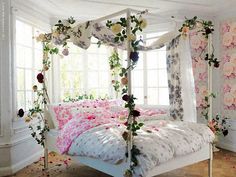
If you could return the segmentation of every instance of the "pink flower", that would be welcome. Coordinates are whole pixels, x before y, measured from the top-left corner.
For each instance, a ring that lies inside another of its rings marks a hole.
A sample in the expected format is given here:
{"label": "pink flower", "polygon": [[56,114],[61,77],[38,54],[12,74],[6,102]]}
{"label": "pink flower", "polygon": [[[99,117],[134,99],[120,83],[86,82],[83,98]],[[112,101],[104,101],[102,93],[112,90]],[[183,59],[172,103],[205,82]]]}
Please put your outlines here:
{"label": "pink flower", "polygon": [[227,84],[225,84],[223,88],[223,92],[226,93],[231,91],[231,87]]}
{"label": "pink flower", "polygon": [[229,55],[225,55],[224,57],[223,55],[223,61],[224,63],[229,62],[230,62],[231,58]]}
{"label": "pink flower", "polygon": [[226,93],[224,96],[224,104],[227,106],[231,106],[234,102],[234,98],[232,94],[230,93]]}
{"label": "pink flower", "polygon": [[236,35],[236,23],[232,23],[230,26],[230,32],[234,35]]}
{"label": "pink flower", "polygon": [[206,86],[203,86],[201,87],[199,93],[200,91],[200,96],[204,98],[204,97],[208,95],[208,90]]}
{"label": "pink flower", "polygon": [[225,23],[221,25],[221,29],[222,33],[225,33],[230,31],[230,27],[228,23]]}
{"label": "pink flower", "polygon": [[64,48],[62,52],[62,53],[64,56],[68,56],[69,54],[69,50],[66,48]]}
{"label": "pink flower", "polygon": [[232,63],[228,62],[224,64],[223,68],[223,72],[225,76],[229,76],[234,72],[234,68]]}
{"label": "pink flower", "polygon": [[233,37],[231,33],[229,32],[228,32],[223,35],[222,44],[227,47],[228,47],[232,44],[233,40]]}

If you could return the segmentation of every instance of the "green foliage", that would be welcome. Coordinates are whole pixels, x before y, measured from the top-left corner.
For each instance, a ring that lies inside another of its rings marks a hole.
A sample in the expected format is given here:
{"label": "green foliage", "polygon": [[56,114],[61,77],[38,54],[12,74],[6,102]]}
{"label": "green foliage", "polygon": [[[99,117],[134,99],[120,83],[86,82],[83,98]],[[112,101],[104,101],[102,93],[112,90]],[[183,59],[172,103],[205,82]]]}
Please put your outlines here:
{"label": "green foliage", "polygon": [[[197,17],[198,16],[196,16],[191,19],[187,19],[187,17],[184,23],[183,23],[181,28],[179,30],[183,35],[187,35],[186,32],[190,31],[188,30],[192,30],[196,28],[200,29],[197,31],[200,32],[201,32],[203,36],[205,36],[206,39],[208,39],[210,34],[213,34],[214,30],[214,26],[212,22],[212,21],[199,20]],[[217,58],[215,58],[214,53],[214,49],[213,52],[210,54],[207,53],[205,56],[205,60],[207,61],[209,66],[212,66],[212,63],[214,67],[217,68],[219,67],[219,62]],[[212,45],[213,49],[215,48]]]}

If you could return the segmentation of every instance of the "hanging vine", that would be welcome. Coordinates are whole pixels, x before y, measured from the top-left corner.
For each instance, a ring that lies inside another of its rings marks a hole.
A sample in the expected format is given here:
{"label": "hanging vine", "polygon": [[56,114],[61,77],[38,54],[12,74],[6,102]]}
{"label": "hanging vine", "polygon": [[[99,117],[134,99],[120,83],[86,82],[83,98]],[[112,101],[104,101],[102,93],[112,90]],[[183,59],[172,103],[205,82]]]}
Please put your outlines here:
{"label": "hanging vine", "polygon": [[[126,41],[130,42],[131,46],[131,51],[128,60],[130,60],[130,65],[125,68],[121,68],[120,72],[121,82],[121,86],[123,86],[122,91],[122,98],[125,102],[125,108],[128,108],[129,112],[127,120],[125,124],[127,130],[123,133],[122,138],[126,141],[127,145],[126,156],[128,159],[128,144],[133,141],[131,136],[138,136],[138,130],[145,124],[137,122],[137,117],[141,116],[140,115],[140,111],[135,110],[135,100],[136,98],[132,95],[128,95],[128,71],[129,69],[133,70],[137,63],[139,58],[139,54],[137,50],[140,42],[143,40],[137,38],[137,33],[142,32],[145,27],[146,29],[147,23],[146,19],[142,18],[142,14],[147,12],[143,12],[138,15],[140,16],[131,15],[129,19],[125,18],[121,18],[115,22],[108,20],[106,24],[107,27],[112,30],[115,35],[114,42],[118,43]],[[137,156],[141,154],[140,150],[132,143],[131,152],[131,161],[130,168],[126,170],[124,176],[128,177],[133,175],[135,167],[139,164]],[[127,21],[130,20],[131,26],[131,34],[127,35]],[[128,134],[130,130],[131,134]]]}
{"label": "hanging vine", "polygon": [[[198,20],[197,16],[196,16],[188,20],[187,17],[179,30],[184,36],[188,35],[189,31],[194,29],[198,29],[198,32],[203,34],[202,35],[207,39],[208,39],[210,34],[213,34],[214,30],[214,26],[212,22],[213,21],[207,21],[199,19]],[[216,68],[220,67],[219,66],[219,62],[217,58],[215,58],[214,51],[214,46],[212,46],[213,50],[209,55],[207,52],[204,58],[206,62],[207,60],[208,65],[211,66],[213,65]]]}

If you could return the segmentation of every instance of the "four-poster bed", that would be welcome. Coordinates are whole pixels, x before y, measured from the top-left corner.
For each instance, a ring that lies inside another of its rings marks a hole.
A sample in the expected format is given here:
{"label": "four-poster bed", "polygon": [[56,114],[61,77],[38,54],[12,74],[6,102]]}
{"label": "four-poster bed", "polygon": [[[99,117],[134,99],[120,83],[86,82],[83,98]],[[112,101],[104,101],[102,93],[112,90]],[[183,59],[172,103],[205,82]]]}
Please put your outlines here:
{"label": "four-poster bed", "polygon": [[[125,75],[128,78],[127,93],[126,97],[122,99],[127,102],[126,105],[130,110],[126,124],[132,126],[132,128],[127,128],[126,132],[128,132],[125,139],[122,133],[122,137],[126,140],[127,146],[126,154],[127,160],[114,164],[98,159],[93,158],[89,156],[82,156],[78,155],[70,157],[75,161],[84,164],[108,174],[117,177],[124,176],[124,172],[126,177],[134,175],[133,171],[139,163],[137,156],[132,155],[133,151],[138,151],[138,155],[140,154],[139,149],[134,149],[134,140],[137,133],[133,128],[137,125],[133,124],[136,120],[134,114],[138,112],[134,108],[135,105],[131,99],[132,98],[131,81],[132,60],[130,58],[131,52],[135,52],[138,48],[134,50],[134,45],[138,45],[127,39],[126,44],[127,45],[122,47],[127,50],[127,67]],[[174,156],[163,163],[160,163],[151,169],[146,170],[145,176],[150,177],[192,164],[205,160],[209,160],[209,177],[212,177],[212,153],[211,134],[208,135],[209,140],[200,145],[202,146],[196,150],[181,156],[180,155]],[[95,24],[121,15],[126,14],[125,30],[124,34],[129,37],[135,28],[131,28],[132,17],[132,13],[138,13],[142,14],[142,12],[130,9],[126,9],[119,12],[86,23],[85,31],[91,23]],[[55,131],[51,130],[50,132],[44,131],[45,144],[45,169],[48,169],[48,151],[62,152],[56,147],[56,139],[58,135]],[[177,103],[176,107],[172,108],[174,112],[173,116],[182,116],[183,120],[185,120],[187,116],[197,116],[193,109],[192,113],[186,115],[185,109],[181,111],[176,109],[183,109],[182,103]],[[177,53],[173,53],[176,47],[179,43],[183,43],[179,36],[173,40],[169,46],[170,53],[169,57],[180,62],[177,58],[181,57],[182,55],[173,56]],[[172,124],[167,121],[166,124],[174,129],[183,128],[183,131],[192,130],[194,126],[186,123],[186,126],[193,126],[192,128],[188,129],[179,124]],[[45,81],[42,78],[43,88],[43,101],[49,103]],[[186,68],[180,68],[172,74],[176,74],[176,82],[174,79],[174,84],[178,84],[178,82],[183,82],[179,76],[180,72]],[[44,110],[46,122],[52,122],[50,116],[47,116],[48,109],[46,104],[44,104]],[[160,48],[170,39],[164,39],[162,38],[160,43],[157,42],[155,48]],[[211,52],[211,35],[210,33],[208,40],[209,47],[208,48],[210,54]],[[209,67],[209,80],[211,77],[211,67]],[[194,102],[189,105],[196,110]],[[133,21],[139,25],[143,22],[136,22],[135,16]],[[141,126],[136,129],[141,131],[142,124],[137,124]],[[175,35],[172,33],[164,37],[169,37]],[[210,118],[212,115],[212,107],[210,107]],[[140,47],[144,50],[148,50],[148,47]],[[43,64],[45,65],[49,64],[46,59]],[[85,136],[86,132],[81,133],[81,137]],[[212,88],[210,80],[209,82],[209,88]],[[182,100],[187,105],[186,98]],[[45,76],[45,70],[43,70],[43,76]],[[139,31],[143,30],[138,26]],[[84,45],[84,43],[80,43],[78,45]],[[53,48],[53,52],[58,53]],[[207,138],[202,135],[202,139]],[[151,132],[150,130],[146,130],[146,132]],[[88,36],[89,40],[92,36]],[[158,119],[158,123],[162,124]],[[135,161],[138,164],[134,165]],[[189,55],[184,57],[189,57]],[[139,112],[137,118],[140,114]],[[211,93],[210,89],[209,93]]]}

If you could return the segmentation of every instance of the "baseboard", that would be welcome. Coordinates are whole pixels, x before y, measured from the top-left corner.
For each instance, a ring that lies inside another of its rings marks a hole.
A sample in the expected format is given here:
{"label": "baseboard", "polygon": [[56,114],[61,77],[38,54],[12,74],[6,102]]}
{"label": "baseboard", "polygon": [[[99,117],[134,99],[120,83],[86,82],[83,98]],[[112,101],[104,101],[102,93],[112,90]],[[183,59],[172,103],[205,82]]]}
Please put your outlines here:
{"label": "baseboard", "polygon": [[223,142],[219,142],[218,144],[217,142],[217,147],[219,147],[223,149],[230,150],[228,151],[236,152],[236,144],[231,144]]}
{"label": "baseboard", "polygon": [[40,156],[44,155],[43,154],[43,150],[40,151],[32,155],[17,163],[12,165],[13,166],[5,167],[0,167],[0,177],[11,175],[15,173],[21,169],[22,169],[27,166],[38,160],[39,160]]}

